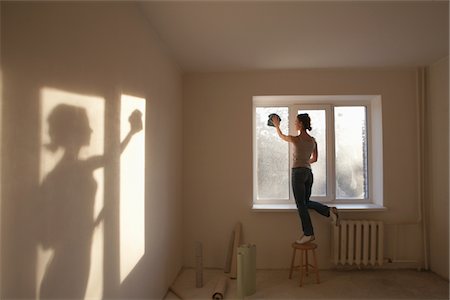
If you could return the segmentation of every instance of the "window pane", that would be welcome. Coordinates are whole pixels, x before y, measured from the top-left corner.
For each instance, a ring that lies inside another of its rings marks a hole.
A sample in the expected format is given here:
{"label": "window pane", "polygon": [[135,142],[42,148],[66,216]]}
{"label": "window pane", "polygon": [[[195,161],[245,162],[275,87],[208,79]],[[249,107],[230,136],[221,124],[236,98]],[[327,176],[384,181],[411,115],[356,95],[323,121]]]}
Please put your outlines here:
{"label": "window pane", "polygon": [[366,116],[366,108],[362,106],[356,106],[354,107],[335,107],[334,113],[335,115],[335,132],[336,174],[336,199],[367,199],[367,139]]}
{"label": "window pane", "polygon": [[288,134],[288,107],[256,107],[256,134],[257,168],[257,199],[289,199],[289,147],[288,143],[280,139],[277,134],[275,127],[269,127],[267,124],[269,114],[274,113],[278,114],[282,118],[281,127],[283,133]]}
{"label": "window pane", "polygon": [[299,110],[297,114],[308,113],[311,119],[311,125],[312,129],[309,134],[314,137],[317,143],[318,154],[318,158],[317,162],[311,165],[314,176],[314,181],[312,189],[312,196],[316,196],[325,197],[326,195],[326,130],[326,114],[325,110]]}

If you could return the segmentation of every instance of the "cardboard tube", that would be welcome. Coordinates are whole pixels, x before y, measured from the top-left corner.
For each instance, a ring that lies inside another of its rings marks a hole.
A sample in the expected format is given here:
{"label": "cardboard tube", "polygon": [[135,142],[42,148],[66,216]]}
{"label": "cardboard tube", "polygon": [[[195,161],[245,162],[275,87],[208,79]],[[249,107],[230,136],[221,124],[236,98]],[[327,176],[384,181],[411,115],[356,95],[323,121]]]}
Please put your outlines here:
{"label": "cardboard tube", "polygon": [[254,245],[244,244],[246,245],[241,245],[238,249],[238,253],[237,255],[238,259],[237,282],[237,286],[238,296],[242,298],[254,294],[256,291],[256,246]]}
{"label": "cardboard tube", "polygon": [[225,293],[226,291],[228,278],[225,276],[221,276],[218,281],[215,287],[213,292],[212,299],[218,300],[220,299],[224,299]]}

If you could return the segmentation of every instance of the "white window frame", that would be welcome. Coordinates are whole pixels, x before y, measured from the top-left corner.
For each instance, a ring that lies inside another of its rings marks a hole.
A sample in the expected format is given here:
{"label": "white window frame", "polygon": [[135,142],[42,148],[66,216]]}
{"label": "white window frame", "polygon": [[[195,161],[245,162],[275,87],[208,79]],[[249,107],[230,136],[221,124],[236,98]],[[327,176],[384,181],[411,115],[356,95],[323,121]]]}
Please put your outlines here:
{"label": "white window frame", "polygon": [[[310,109],[325,109],[329,111],[326,113],[327,131],[326,137],[327,143],[327,166],[327,197],[311,197],[312,200],[319,201],[325,204],[343,209],[365,209],[384,210],[383,203],[383,154],[382,131],[382,120],[381,99],[381,95],[304,95],[300,96],[253,96],[253,207],[255,209],[267,209],[271,210],[295,208],[295,204],[291,186],[290,185],[289,200],[275,199],[257,199],[257,190],[258,186],[257,169],[256,120],[256,107],[288,107],[289,111],[289,126],[290,130],[289,134],[295,134],[293,123],[299,109],[309,110]],[[366,110],[368,159],[367,163],[368,173],[368,194],[366,199],[336,199],[335,190],[334,139],[334,107],[340,106],[365,106]],[[292,167],[291,148],[289,146],[289,166]],[[289,183],[291,174],[289,171]]]}

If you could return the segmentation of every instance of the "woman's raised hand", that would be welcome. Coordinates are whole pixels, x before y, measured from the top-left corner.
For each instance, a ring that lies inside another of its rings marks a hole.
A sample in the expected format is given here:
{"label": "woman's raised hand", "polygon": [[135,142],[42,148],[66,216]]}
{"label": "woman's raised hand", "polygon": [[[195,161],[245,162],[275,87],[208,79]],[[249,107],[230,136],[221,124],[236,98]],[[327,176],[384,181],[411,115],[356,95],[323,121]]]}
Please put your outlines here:
{"label": "woman's raised hand", "polygon": [[274,127],[279,127],[280,123],[280,119],[276,116],[272,116],[271,121],[272,119],[272,123],[276,126]]}

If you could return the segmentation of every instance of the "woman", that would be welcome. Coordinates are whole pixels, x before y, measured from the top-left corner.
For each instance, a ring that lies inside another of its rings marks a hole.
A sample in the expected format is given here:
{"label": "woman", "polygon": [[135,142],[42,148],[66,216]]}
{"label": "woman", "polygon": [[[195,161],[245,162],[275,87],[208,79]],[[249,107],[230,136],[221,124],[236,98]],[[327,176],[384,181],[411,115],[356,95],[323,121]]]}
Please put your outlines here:
{"label": "woman", "polygon": [[292,186],[295,199],[303,229],[303,236],[295,243],[303,244],[315,240],[311,219],[307,208],[312,208],[320,214],[327,217],[331,217],[334,224],[338,226],[338,212],[336,207],[331,208],[318,202],[312,201],[310,199],[313,181],[313,175],[311,169],[311,164],[317,161],[318,157],[317,144],[315,140],[307,131],[311,130],[309,114],[298,114],[295,123],[295,129],[300,132],[298,136],[285,135],[281,132],[280,125],[280,119],[275,116],[272,117],[272,121],[280,138],[294,145],[292,171]]}

